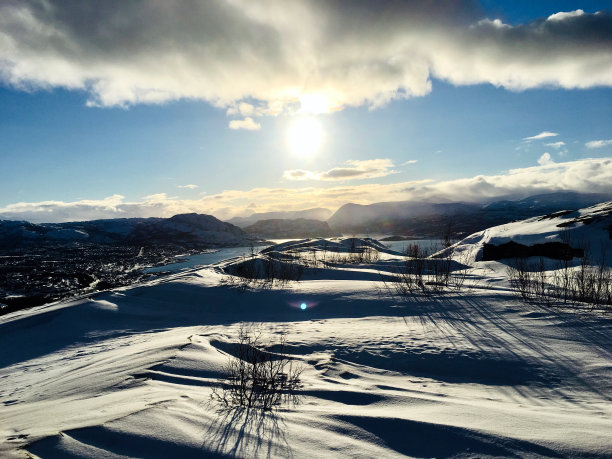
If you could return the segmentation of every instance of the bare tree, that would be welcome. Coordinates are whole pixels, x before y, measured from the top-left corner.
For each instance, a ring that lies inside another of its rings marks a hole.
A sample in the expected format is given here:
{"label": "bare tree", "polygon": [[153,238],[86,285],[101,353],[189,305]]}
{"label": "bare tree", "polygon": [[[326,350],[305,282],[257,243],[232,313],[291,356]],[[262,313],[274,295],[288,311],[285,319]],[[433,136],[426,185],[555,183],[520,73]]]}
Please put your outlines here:
{"label": "bare tree", "polygon": [[[227,379],[224,385],[219,388],[214,388],[210,398],[226,407],[235,407],[258,408],[268,412],[283,403],[289,402],[294,404],[298,402],[298,396],[297,392],[301,386],[301,375],[303,367],[294,363],[293,359],[286,353],[286,337],[283,333],[278,343],[269,343],[265,347],[263,341],[263,334],[260,328],[256,329],[248,327],[243,323],[239,327],[238,342],[235,348],[235,356],[229,356],[225,368]],[[268,350],[274,347],[274,352]]]}

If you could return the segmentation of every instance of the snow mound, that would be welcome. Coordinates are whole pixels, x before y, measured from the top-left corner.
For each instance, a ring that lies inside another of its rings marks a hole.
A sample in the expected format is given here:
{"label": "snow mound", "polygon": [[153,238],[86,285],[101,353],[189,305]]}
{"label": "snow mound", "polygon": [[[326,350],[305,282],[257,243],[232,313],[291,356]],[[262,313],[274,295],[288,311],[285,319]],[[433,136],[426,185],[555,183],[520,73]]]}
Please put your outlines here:
{"label": "snow mound", "polygon": [[402,254],[392,250],[377,240],[370,238],[347,238],[329,239],[318,238],[314,239],[305,239],[286,242],[274,245],[263,250],[259,253],[265,254],[275,252],[303,252],[315,250],[316,251],[325,251],[339,253],[354,253],[370,249],[372,249],[380,253],[385,253],[390,255],[401,256]]}

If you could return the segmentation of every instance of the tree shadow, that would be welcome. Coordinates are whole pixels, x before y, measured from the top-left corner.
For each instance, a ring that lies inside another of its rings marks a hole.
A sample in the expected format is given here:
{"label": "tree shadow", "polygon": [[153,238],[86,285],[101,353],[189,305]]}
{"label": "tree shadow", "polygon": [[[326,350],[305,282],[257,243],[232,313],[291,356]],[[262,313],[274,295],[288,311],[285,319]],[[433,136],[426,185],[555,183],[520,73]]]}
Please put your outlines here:
{"label": "tree shadow", "polygon": [[[603,400],[612,401],[608,388],[584,374],[584,364],[579,353],[567,351],[578,345],[588,347],[589,351],[609,359],[612,349],[612,338],[601,331],[609,326],[609,320],[593,317],[584,317],[577,314],[551,310],[542,306],[532,305],[525,312],[537,319],[541,315],[554,315],[554,324],[534,322],[525,327],[525,321],[530,320],[527,314],[521,324],[509,318],[503,308],[489,304],[486,297],[459,294],[455,297],[429,297],[429,305],[421,304],[417,306],[420,310],[418,318],[424,325],[428,324],[435,327],[450,344],[459,336],[487,358],[514,364],[503,371],[508,377],[507,385],[513,387],[521,395],[521,385],[528,385],[533,395],[538,396],[553,394],[565,403],[582,405],[586,402],[578,395],[573,393],[572,386],[595,394]],[[515,373],[520,369],[523,373],[524,381],[513,381],[519,373]],[[551,327],[544,332],[543,326]]]}
{"label": "tree shadow", "polygon": [[217,415],[209,427],[202,444],[203,448],[216,453],[236,457],[293,457],[293,453],[285,434],[286,426],[284,421],[278,412],[242,407],[215,408]]}

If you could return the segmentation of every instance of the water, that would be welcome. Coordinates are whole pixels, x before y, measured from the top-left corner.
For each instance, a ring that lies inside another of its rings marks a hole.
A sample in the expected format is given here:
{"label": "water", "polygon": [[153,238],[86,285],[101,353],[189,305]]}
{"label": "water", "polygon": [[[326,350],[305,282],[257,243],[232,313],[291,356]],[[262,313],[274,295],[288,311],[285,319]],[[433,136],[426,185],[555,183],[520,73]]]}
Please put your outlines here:
{"label": "water", "polygon": [[[202,266],[211,265],[227,259],[238,257],[251,254],[251,246],[238,247],[224,248],[209,252],[181,257],[178,258],[176,262],[161,266],[148,268],[143,271],[146,273],[172,272],[173,273]],[[420,240],[398,241],[391,241],[381,242],[385,245],[398,252],[404,252],[407,246],[415,244],[431,253],[442,249],[442,239],[421,239]],[[275,244],[292,240],[292,239],[269,240]],[[268,244],[254,247],[256,252],[268,246]]]}
{"label": "water", "polygon": [[380,241],[385,245],[393,250],[401,253],[405,252],[405,251],[408,246],[415,245],[419,246],[420,249],[425,250],[429,253],[433,253],[443,249],[443,239],[415,239],[415,240],[395,241]]}
{"label": "water", "polygon": [[[210,252],[180,257],[178,261],[165,265],[145,269],[144,273],[171,272],[176,272],[197,267],[210,265],[227,259],[249,254],[251,253],[251,246],[245,246],[243,247],[237,247],[225,248]],[[255,251],[257,251],[266,246],[255,247]]]}

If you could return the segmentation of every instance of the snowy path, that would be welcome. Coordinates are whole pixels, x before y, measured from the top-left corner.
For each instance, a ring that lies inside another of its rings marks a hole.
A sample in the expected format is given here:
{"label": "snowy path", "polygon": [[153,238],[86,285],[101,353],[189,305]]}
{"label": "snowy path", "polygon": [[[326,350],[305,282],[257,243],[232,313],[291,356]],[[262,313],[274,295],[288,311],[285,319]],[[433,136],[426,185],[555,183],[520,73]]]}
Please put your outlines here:
{"label": "snowy path", "polygon": [[[612,452],[612,319],[551,311],[521,304],[504,291],[481,288],[468,293],[413,297],[403,303],[377,293],[379,285],[358,269],[346,270],[340,280],[306,280],[286,288],[242,293],[218,284],[222,276],[209,267],[146,286],[101,294],[91,299],[0,318],[0,455],[27,457],[26,451],[41,457],[170,457],[235,456],[314,457],[584,456],[609,457]],[[271,333],[286,332],[291,352],[305,364],[301,404],[269,414],[236,410],[221,412],[208,401],[212,386],[220,377],[240,320],[259,322]],[[307,311],[291,306],[307,301]]]}

